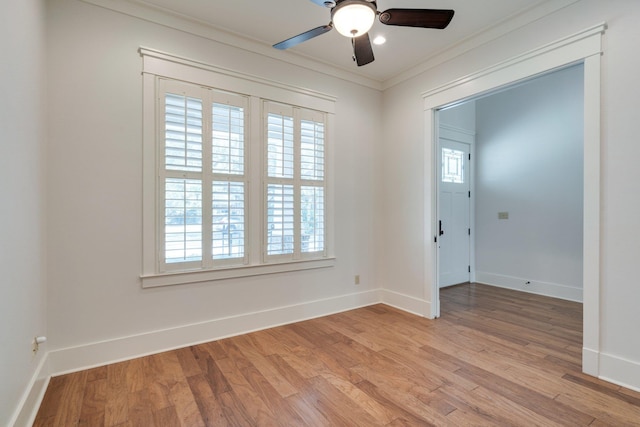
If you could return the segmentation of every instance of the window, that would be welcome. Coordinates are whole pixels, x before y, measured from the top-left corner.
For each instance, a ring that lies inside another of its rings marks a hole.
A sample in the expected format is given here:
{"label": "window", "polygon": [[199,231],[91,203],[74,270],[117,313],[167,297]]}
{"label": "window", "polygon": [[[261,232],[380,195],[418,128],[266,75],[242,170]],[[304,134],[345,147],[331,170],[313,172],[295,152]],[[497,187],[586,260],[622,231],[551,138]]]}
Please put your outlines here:
{"label": "window", "polygon": [[217,265],[245,264],[245,217],[246,205],[245,190],[246,186],[245,167],[245,128],[248,100],[243,96],[161,79],[159,83],[160,88],[159,117],[162,131],[158,143],[162,153],[158,186],[162,200],[161,217],[159,224],[160,260],[161,270],[165,271],[201,268],[211,268]]}
{"label": "window", "polygon": [[332,266],[331,225],[327,163],[328,130],[332,115],[333,100],[325,96],[237,74],[231,75],[199,63],[191,65],[187,59],[164,58],[165,54],[141,49],[143,54],[145,93],[143,209],[143,287],[170,285],[303,269]]}
{"label": "window", "polygon": [[446,148],[442,148],[442,183],[454,183],[459,184],[464,183],[464,152],[462,151]]}
{"label": "window", "polygon": [[265,132],[267,136],[266,181],[266,256],[283,259],[298,258],[324,253],[325,230],[324,221],[325,217],[324,200],[325,189],[324,172],[325,124],[321,113],[292,107],[271,102],[266,102]]}

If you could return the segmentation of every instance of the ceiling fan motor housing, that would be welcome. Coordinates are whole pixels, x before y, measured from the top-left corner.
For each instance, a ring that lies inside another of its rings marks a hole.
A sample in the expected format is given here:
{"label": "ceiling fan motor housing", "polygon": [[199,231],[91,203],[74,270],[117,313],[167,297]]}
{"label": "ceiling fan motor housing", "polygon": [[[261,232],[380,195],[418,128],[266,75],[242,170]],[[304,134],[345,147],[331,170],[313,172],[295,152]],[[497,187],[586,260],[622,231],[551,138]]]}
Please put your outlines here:
{"label": "ceiling fan motor housing", "polygon": [[[349,37],[356,37],[360,36],[368,31],[373,23],[377,14],[377,6],[375,1],[361,0],[343,0],[336,2],[336,6],[331,9],[331,19],[336,29],[342,34]],[[350,9],[359,10],[370,22],[363,27],[359,20],[359,15],[352,15],[347,18],[344,14],[349,15]]]}

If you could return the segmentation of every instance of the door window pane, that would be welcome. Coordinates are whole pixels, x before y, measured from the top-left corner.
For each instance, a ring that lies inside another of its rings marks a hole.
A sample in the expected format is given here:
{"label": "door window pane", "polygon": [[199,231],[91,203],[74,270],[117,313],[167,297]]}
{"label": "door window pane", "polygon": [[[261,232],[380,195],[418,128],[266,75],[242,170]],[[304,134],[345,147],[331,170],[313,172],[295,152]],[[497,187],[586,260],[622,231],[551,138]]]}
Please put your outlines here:
{"label": "door window pane", "polygon": [[459,184],[464,183],[464,152],[447,148],[442,148],[442,183],[457,183]]}

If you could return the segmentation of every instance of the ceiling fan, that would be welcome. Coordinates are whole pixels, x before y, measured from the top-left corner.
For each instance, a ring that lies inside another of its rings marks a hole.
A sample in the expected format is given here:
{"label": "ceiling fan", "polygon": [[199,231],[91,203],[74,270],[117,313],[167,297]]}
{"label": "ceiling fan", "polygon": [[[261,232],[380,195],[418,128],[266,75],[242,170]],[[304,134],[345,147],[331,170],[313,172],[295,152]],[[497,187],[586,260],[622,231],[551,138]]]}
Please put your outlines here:
{"label": "ceiling fan", "polygon": [[359,67],[375,61],[374,55],[368,33],[377,15],[380,22],[387,25],[413,27],[441,29],[446,28],[454,16],[454,10],[430,9],[408,9],[394,8],[379,12],[375,0],[338,0],[334,1],[316,0],[311,0],[314,4],[330,8],[331,20],[329,24],[317,27],[273,45],[274,48],[284,50],[330,31],[334,27],[344,36],[351,38],[353,50],[353,58]]}

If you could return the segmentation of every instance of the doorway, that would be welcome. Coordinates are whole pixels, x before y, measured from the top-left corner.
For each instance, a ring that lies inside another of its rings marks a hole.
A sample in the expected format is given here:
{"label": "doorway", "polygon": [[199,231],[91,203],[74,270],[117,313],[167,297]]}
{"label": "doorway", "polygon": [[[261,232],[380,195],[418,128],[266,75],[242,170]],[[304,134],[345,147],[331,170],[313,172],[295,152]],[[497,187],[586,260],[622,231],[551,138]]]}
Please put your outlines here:
{"label": "doorway", "polygon": [[[457,106],[438,112],[439,132],[439,155],[443,160],[437,162],[438,209],[438,270],[439,288],[469,281],[471,277],[480,283],[558,298],[582,302],[583,156],[583,66],[578,64],[485,95]],[[478,134],[476,138],[464,141],[465,133],[455,132],[452,123],[466,127],[467,133]],[[469,173],[471,156],[467,157],[471,147],[475,147],[473,166],[475,173]],[[470,248],[472,230],[475,244]],[[474,191],[470,191],[473,181],[477,181]],[[464,109],[470,113],[465,114],[455,112]],[[453,120],[462,116],[467,120]],[[469,223],[470,211],[474,212]],[[476,254],[470,261],[470,253]]]}
{"label": "doorway", "polygon": [[437,247],[433,240],[437,229],[435,165],[434,161],[438,130],[436,111],[446,106],[461,102],[544,73],[582,62],[584,69],[584,183],[583,206],[584,215],[583,228],[583,343],[582,362],[583,372],[595,376],[599,375],[600,351],[600,148],[601,107],[600,100],[602,37],[606,25],[597,25],[570,36],[517,56],[488,68],[463,77],[423,93],[424,106],[425,158],[426,183],[424,187],[425,219],[425,242],[432,242],[425,245],[425,263],[430,274],[425,277],[425,293],[431,297],[427,302],[428,318],[439,317],[439,294],[437,286]]}

